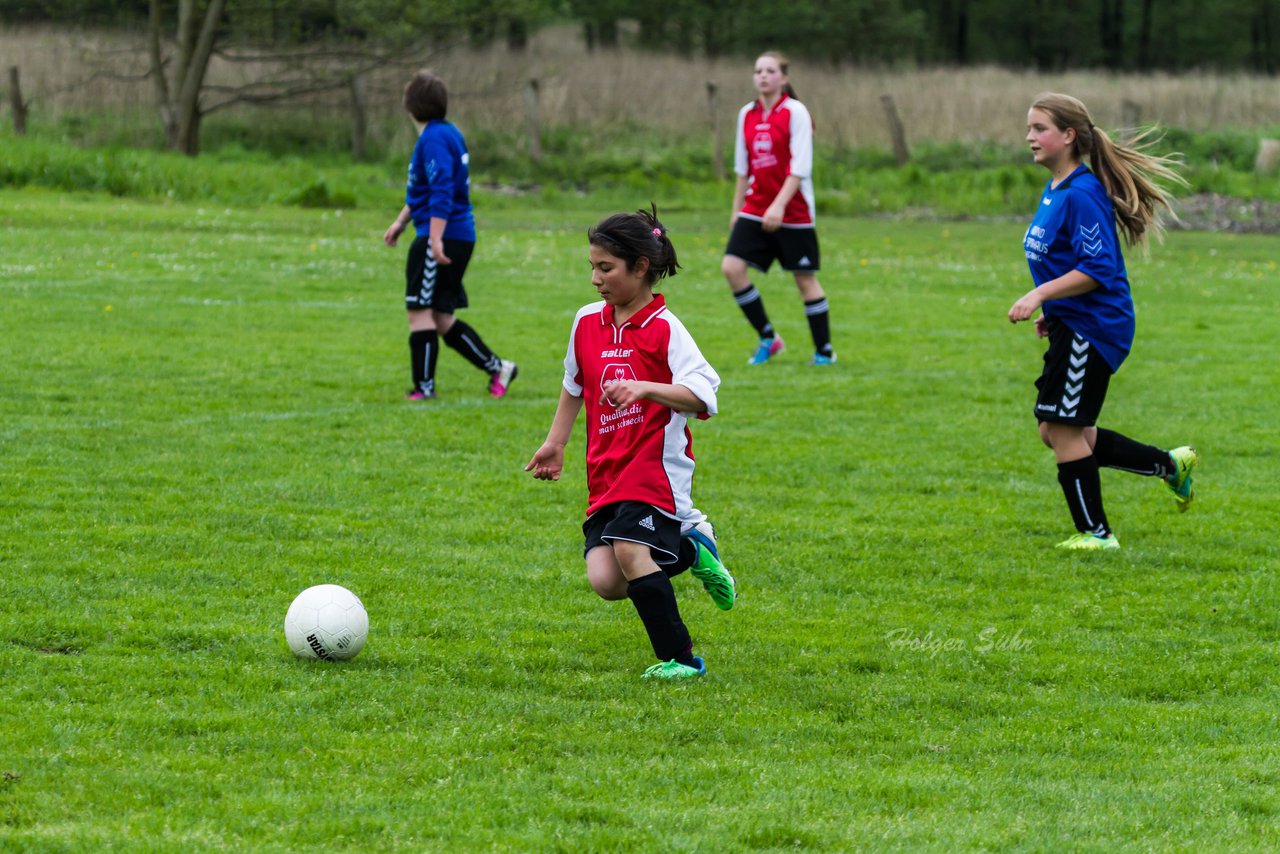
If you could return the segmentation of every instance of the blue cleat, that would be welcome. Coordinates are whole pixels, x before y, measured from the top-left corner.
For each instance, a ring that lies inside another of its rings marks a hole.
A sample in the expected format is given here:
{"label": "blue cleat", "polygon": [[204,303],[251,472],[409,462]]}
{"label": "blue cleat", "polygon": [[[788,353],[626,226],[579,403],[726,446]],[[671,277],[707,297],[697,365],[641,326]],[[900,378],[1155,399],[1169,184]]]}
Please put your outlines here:
{"label": "blue cleat", "polygon": [[748,365],[762,365],[768,362],[771,358],[779,353],[785,348],[785,344],[783,340],[779,335],[772,338],[762,338],[756,352],[748,361]]}

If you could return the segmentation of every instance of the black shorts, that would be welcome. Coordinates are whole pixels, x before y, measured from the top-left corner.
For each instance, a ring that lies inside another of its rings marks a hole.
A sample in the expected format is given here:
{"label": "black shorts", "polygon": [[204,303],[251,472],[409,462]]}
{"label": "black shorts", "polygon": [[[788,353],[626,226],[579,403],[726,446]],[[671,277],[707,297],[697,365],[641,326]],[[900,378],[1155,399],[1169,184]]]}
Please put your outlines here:
{"label": "black shorts", "polygon": [[625,501],[602,507],[589,517],[582,526],[585,539],[584,555],[595,547],[612,544],[615,540],[636,542],[649,546],[654,561],[659,565],[667,565],[677,562],[680,547],[681,523],[665,515],[648,503]]}
{"label": "black shorts", "polygon": [[1049,334],[1049,346],[1044,356],[1044,369],[1035,384],[1038,391],[1035,414],[1038,421],[1077,426],[1095,426],[1104,402],[1112,371],[1109,365],[1090,343],[1059,321],[1050,320],[1048,324]]}
{"label": "black shorts", "polygon": [[741,258],[751,267],[767,272],[773,261],[777,259],[783,270],[795,273],[817,273],[820,268],[819,246],[815,228],[809,227],[798,228],[782,227],[772,232],[766,232],[760,221],[739,216],[733,228],[724,254]]}
{"label": "black shorts", "polygon": [[444,239],[443,244],[445,255],[453,262],[446,265],[436,263],[431,253],[429,237],[417,236],[409,248],[406,266],[406,289],[405,296],[406,308],[410,310],[434,310],[450,314],[469,305],[463,283],[463,278],[475,245],[473,242]]}

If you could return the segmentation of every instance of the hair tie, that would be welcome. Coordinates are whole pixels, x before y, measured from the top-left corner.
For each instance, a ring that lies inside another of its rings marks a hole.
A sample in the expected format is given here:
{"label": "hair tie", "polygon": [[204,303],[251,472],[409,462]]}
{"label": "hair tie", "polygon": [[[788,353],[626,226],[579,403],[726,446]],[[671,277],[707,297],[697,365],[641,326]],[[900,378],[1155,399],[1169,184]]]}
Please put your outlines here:
{"label": "hair tie", "polygon": [[662,228],[654,228],[652,232],[654,237],[660,239],[662,235]]}

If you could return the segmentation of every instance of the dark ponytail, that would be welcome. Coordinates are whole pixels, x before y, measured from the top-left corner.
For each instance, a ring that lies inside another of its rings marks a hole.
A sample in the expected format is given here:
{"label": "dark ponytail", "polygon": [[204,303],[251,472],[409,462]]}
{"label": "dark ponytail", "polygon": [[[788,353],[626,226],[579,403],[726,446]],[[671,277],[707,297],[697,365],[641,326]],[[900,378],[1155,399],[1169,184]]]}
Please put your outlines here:
{"label": "dark ponytail", "polygon": [[607,217],[588,230],[589,243],[600,247],[625,262],[628,270],[634,272],[641,257],[648,260],[647,281],[651,286],[664,277],[675,276],[679,266],[674,247],[669,238],[667,230],[657,218],[656,206],[651,204],[651,210],[640,210],[633,214],[619,213]]}

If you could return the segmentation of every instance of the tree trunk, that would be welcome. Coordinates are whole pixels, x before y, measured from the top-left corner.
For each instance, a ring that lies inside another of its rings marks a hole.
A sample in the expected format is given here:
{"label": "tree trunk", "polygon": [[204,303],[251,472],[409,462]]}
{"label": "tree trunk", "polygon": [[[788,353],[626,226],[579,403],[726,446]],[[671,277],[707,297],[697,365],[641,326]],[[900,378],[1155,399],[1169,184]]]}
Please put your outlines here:
{"label": "tree trunk", "polygon": [[352,117],[352,156],[354,161],[359,162],[364,160],[366,155],[366,133],[368,103],[366,79],[364,74],[356,74],[351,78],[350,85]]}
{"label": "tree trunk", "polygon": [[1138,70],[1145,71],[1151,67],[1152,59],[1150,51],[1152,11],[1153,0],[1142,0],[1139,34],[1138,53]]}
{"label": "tree trunk", "polygon": [[197,109],[187,116],[180,122],[176,149],[193,158],[199,154],[200,140],[199,136],[202,113]]}
{"label": "tree trunk", "polygon": [[1109,69],[1116,70],[1124,65],[1124,14],[1123,10],[1124,0],[1102,0],[1100,19],[1100,42],[1103,52],[1103,65]]}
{"label": "tree trunk", "polygon": [[967,0],[958,0],[954,29],[953,56],[955,64],[966,65],[969,59],[968,54],[968,33],[969,21]]}
{"label": "tree trunk", "polygon": [[507,49],[513,52],[520,52],[527,49],[529,37],[529,26],[525,19],[517,17],[508,18],[505,36]]}
{"label": "tree trunk", "polygon": [[529,157],[535,163],[540,163],[542,156],[541,123],[539,89],[539,82],[537,78],[532,78],[527,81],[525,89],[526,111],[527,124],[529,137],[528,145]]}
{"label": "tree trunk", "polygon": [[880,99],[885,112],[894,151],[895,159],[898,166],[904,166],[909,162],[910,157],[904,128],[900,118],[892,94],[881,94]]}
{"label": "tree trunk", "polygon": [[27,105],[22,98],[20,84],[19,66],[10,66],[9,71],[10,93],[11,108],[13,115],[13,126],[15,135],[25,135],[26,131]]}
{"label": "tree trunk", "polygon": [[[180,55],[180,65],[184,70],[175,105],[178,125],[178,149],[189,156],[196,156],[199,151],[199,131],[201,115],[200,96],[214,44],[217,29],[225,7],[225,0],[210,0],[200,27],[199,34],[191,48],[190,55]],[[194,6],[194,0],[181,0],[184,7]],[[189,10],[189,17],[194,17],[194,10]],[[194,23],[187,25],[194,31]]]}
{"label": "tree trunk", "polygon": [[712,128],[713,176],[718,183],[724,181],[725,177],[724,142],[723,125],[720,112],[720,101],[718,91],[718,84],[714,81],[707,81],[706,86],[708,97],[708,105]]}
{"label": "tree trunk", "polygon": [[150,60],[150,72],[156,91],[157,105],[166,139],[166,146],[170,149],[177,149],[177,122],[173,110],[161,46],[161,15],[158,0],[149,0],[149,11],[148,45]]}

